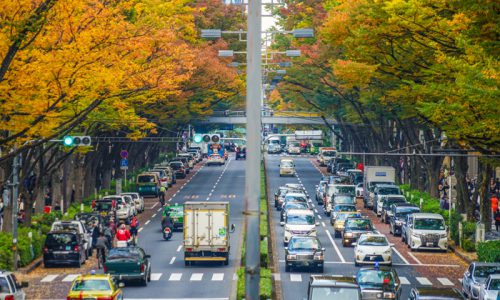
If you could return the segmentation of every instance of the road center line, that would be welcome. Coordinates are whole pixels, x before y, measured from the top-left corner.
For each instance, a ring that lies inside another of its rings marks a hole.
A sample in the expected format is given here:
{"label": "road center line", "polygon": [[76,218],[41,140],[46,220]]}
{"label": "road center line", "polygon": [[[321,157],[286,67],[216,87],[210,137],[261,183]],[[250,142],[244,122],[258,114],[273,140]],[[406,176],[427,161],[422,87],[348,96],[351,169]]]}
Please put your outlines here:
{"label": "road center line", "polygon": [[183,246],[181,245],[179,245],[179,246],[176,251],[176,252],[180,252]]}
{"label": "road center line", "polygon": [[342,262],[345,263],[345,260],[336,244],[335,243],[329,231],[330,230],[326,230],[327,235],[334,248]]}
{"label": "road center line", "polygon": [[157,214],[156,213],[152,215],[152,218],[155,218]]}
{"label": "road center line", "polygon": [[148,225],[150,222],[150,220],[149,220],[145,222],[145,225]]}
{"label": "road center line", "polygon": [[158,204],[158,202],[157,202],[149,209],[154,209]]}
{"label": "road center line", "polygon": [[173,257],[171,258],[173,259],[171,259],[169,264],[173,264],[176,258],[175,256]]}

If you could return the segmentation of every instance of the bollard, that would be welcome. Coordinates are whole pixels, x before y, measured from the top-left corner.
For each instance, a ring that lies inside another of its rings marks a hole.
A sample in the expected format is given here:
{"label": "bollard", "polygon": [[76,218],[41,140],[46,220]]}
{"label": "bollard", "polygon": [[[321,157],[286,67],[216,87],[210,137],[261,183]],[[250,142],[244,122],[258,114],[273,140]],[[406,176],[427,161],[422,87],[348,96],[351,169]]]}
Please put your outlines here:
{"label": "bollard", "polygon": [[423,198],[420,198],[420,208],[422,211],[423,205]]}

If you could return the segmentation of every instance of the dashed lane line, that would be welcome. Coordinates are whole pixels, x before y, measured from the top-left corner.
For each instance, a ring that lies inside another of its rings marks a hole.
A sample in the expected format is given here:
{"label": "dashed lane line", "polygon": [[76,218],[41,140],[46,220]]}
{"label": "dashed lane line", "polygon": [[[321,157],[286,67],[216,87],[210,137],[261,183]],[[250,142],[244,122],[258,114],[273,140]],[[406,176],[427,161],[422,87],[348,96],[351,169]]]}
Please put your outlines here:
{"label": "dashed lane line", "polygon": [[143,227],[142,227],[138,229],[138,232],[141,232],[143,229]]}
{"label": "dashed lane line", "polygon": [[172,273],[169,278],[169,281],[180,281],[182,277],[182,273]]}
{"label": "dashed lane line", "polygon": [[151,218],[155,218],[157,214],[155,214],[157,213],[153,214]]}
{"label": "dashed lane line", "polygon": [[59,275],[48,275],[44,277],[41,281],[42,282],[51,282],[55,280],[58,276]]}
{"label": "dashed lane line", "polygon": [[173,264],[175,262],[176,258],[175,256],[173,257],[172,258],[169,263],[169,264]]}
{"label": "dashed lane line", "polygon": [[176,252],[180,252],[183,246],[181,245],[179,245],[176,251]]}
{"label": "dashed lane line", "polygon": [[443,285],[448,286],[452,286],[455,284],[448,279],[449,278],[437,278],[437,280]]}
{"label": "dashed lane line", "polygon": [[346,262],[339,249],[333,239],[329,231],[330,230],[326,230],[327,235],[335,250],[337,254],[343,263],[345,263]]}
{"label": "dashed lane line", "polygon": [[79,276],[81,274],[72,274],[68,275],[61,280],[64,282],[72,282],[75,278]]}
{"label": "dashed lane line", "polygon": [[302,280],[301,274],[290,274],[290,281],[295,282],[301,282]]}
{"label": "dashed lane line", "polygon": [[162,273],[151,273],[151,281],[156,281],[160,280],[160,279],[162,275]]}
{"label": "dashed lane line", "polygon": [[150,220],[149,220],[145,222],[145,225],[148,225],[150,222]]}
{"label": "dashed lane line", "polygon": [[409,280],[405,277],[399,277],[401,284],[406,285],[410,285],[410,284]]}
{"label": "dashed lane line", "polygon": [[223,281],[224,277],[224,273],[214,273],[212,276],[212,281]]}
{"label": "dashed lane line", "polygon": [[203,273],[193,273],[190,278],[190,281],[201,281],[203,278]]}

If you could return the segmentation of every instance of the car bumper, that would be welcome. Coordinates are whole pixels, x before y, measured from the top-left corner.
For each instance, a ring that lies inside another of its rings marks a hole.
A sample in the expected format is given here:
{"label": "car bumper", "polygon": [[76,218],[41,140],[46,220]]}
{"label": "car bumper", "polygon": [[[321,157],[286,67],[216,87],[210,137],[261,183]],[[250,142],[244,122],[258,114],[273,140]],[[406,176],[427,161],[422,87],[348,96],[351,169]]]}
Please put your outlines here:
{"label": "car bumper", "polygon": [[324,261],[322,260],[286,260],[285,262],[287,266],[294,267],[317,267],[317,268],[325,266],[324,265]]}
{"label": "car bumper", "polygon": [[119,280],[120,281],[130,281],[143,280],[145,275],[145,274],[143,271],[142,273],[124,274],[109,274],[113,277]]}
{"label": "car bumper", "polygon": [[391,254],[370,255],[364,254],[360,254],[356,253],[355,256],[355,261],[359,264],[377,264],[375,263],[386,265],[391,265],[392,263],[392,258]]}
{"label": "car bumper", "polygon": [[415,236],[411,236],[409,240],[409,244],[412,249],[417,249],[438,250],[447,250],[448,248],[448,239],[446,238],[440,238],[438,242],[436,243],[429,243],[423,244],[421,238]]}
{"label": "car bumper", "polygon": [[343,244],[351,246],[352,244],[353,243],[357,241],[358,237],[345,237],[345,236],[341,239],[343,239]]}
{"label": "car bumper", "polygon": [[78,263],[81,261],[81,257],[79,255],[71,254],[66,257],[62,258],[54,257],[50,255],[48,256],[45,255],[43,260],[44,264],[57,265],[70,265]]}

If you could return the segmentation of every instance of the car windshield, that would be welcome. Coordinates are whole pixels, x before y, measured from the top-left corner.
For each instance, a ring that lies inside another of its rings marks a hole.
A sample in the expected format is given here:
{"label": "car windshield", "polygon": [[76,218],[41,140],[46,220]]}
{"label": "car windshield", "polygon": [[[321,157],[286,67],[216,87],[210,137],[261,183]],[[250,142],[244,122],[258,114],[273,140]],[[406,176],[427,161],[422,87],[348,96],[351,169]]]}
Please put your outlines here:
{"label": "car windshield", "polygon": [[152,175],[139,175],[137,181],[140,183],[154,183],[155,181],[155,177]]}
{"label": "car windshield", "polygon": [[296,214],[298,215],[287,215],[287,224],[294,225],[313,225],[315,220],[314,221],[314,216],[310,215]]}
{"label": "car windshield", "polygon": [[364,285],[368,285],[376,287],[382,287],[384,284],[384,279],[389,286],[394,286],[395,279],[391,271],[387,270],[361,269],[357,275],[357,280],[358,284]]}
{"label": "car windshield", "polygon": [[367,219],[351,219],[353,220],[348,220],[347,223],[346,228],[348,228],[352,230],[371,230],[373,229],[371,221]]}
{"label": "car windshield", "polygon": [[286,204],[285,209],[308,209],[308,205],[302,202],[290,202]]}
{"label": "car windshield", "polygon": [[399,188],[395,187],[387,187],[383,188],[379,188],[378,193],[378,194],[385,195],[396,195],[400,194],[400,192]]}
{"label": "car windshield", "polygon": [[323,155],[328,157],[332,157],[336,155],[336,152],[334,151],[323,151]]}
{"label": "car windshield", "polygon": [[404,203],[406,202],[405,199],[401,198],[389,198],[391,199],[386,199],[384,202],[384,206],[387,207],[388,207],[393,204],[396,203]]}
{"label": "car windshield", "polygon": [[56,231],[61,230],[74,230],[78,231],[79,229],[79,228],[78,224],[68,223],[54,223],[52,227],[52,230]]}
{"label": "car windshield", "polygon": [[125,193],[122,195],[126,195],[132,197],[134,199],[139,199],[139,198],[138,194],[132,193],[128,194],[130,193]]}
{"label": "car windshield", "polygon": [[500,274],[500,266],[476,266],[474,270],[474,277],[479,278],[486,278],[490,275],[495,274]]}
{"label": "car windshield", "polygon": [[171,164],[170,162],[170,166],[175,170],[178,170],[179,169],[183,166],[181,162],[176,163],[172,162]]}
{"label": "car windshield", "polygon": [[443,230],[445,229],[444,220],[440,219],[428,218],[418,218],[416,219],[415,220],[415,229],[426,230]]}
{"label": "car windshield", "polygon": [[299,143],[290,143],[290,147],[299,147]]}
{"label": "car windshield", "polygon": [[385,237],[381,236],[367,236],[369,237],[365,237],[359,240],[358,245],[369,246],[387,246],[388,244],[387,240]]}
{"label": "car windshield", "polygon": [[281,167],[293,167],[293,162],[291,161],[282,161],[281,163]]}
{"label": "car windshield", "polygon": [[410,207],[408,208],[398,208],[396,211],[396,216],[399,217],[403,217],[409,214],[415,213],[420,211],[421,210],[415,207]]}
{"label": "car windshield", "polygon": [[122,247],[124,248],[119,247],[121,248],[112,248],[109,252],[107,259],[112,260],[110,259],[125,258],[139,258],[139,252],[134,248],[128,248]]}
{"label": "car windshield", "polygon": [[312,287],[311,300],[329,300],[333,299],[338,300],[356,300],[360,299],[359,293],[357,288],[352,288],[330,287]]}
{"label": "car windshield", "polygon": [[291,201],[300,202],[307,202],[307,199],[305,197],[301,196],[292,196],[288,195],[285,197],[285,201],[287,202]]}
{"label": "car windshield", "polygon": [[334,194],[350,195],[354,196],[355,194],[355,186],[336,186],[334,189]]}
{"label": "car windshield", "polygon": [[500,279],[492,279],[490,282],[489,287],[488,285],[488,290],[499,291],[500,291]]}
{"label": "car windshield", "polygon": [[97,201],[96,204],[96,210],[99,211],[108,211],[112,209],[112,205],[111,201]]}
{"label": "car windshield", "polygon": [[48,246],[57,246],[64,245],[62,246],[69,245],[76,245],[77,243],[76,235],[72,234],[60,233],[53,233],[55,234],[51,234],[47,235],[45,243]]}
{"label": "car windshield", "polygon": [[349,204],[354,203],[354,201],[353,197],[349,196],[335,196],[334,201],[336,204],[340,203]]}
{"label": "car windshield", "polygon": [[348,212],[352,212],[356,211],[356,207],[353,205],[337,205],[334,207],[334,211],[338,212],[343,211]]}
{"label": "car windshield", "polygon": [[86,280],[82,280],[76,281],[72,288],[72,291],[107,291],[111,290],[111,288],[108,280],[106,279],[84,279]]}
{"label": "car windshield", "polygon": [[311,249],[316,250],[320,249],[320,245],[318,240],[314,238],[294,238],[290,241],[289,246],[288,245],[289,250],[307,250]]}
{"label": "car windshield", "polygon": [[360,217],[361,215],[357,213],[354,214],[350,213],[339,213],[337,217],[337,220],[343,221],[349,217]]}

